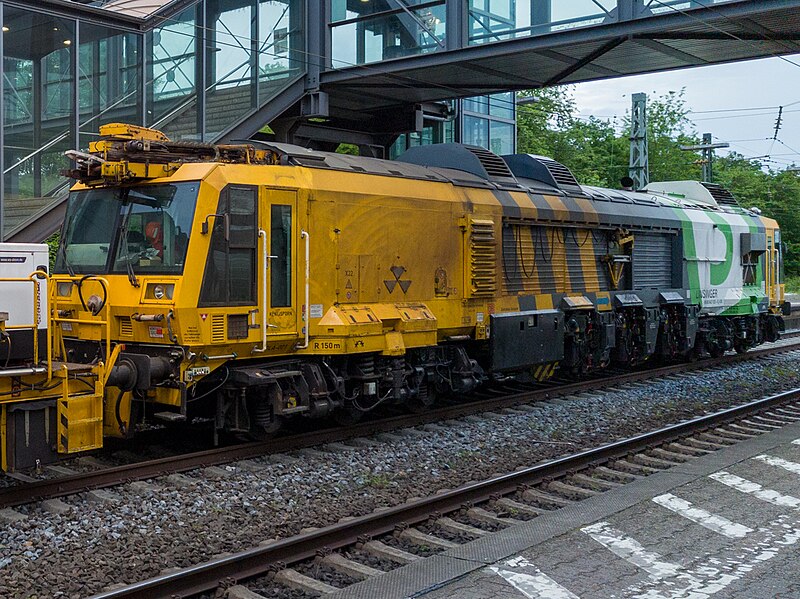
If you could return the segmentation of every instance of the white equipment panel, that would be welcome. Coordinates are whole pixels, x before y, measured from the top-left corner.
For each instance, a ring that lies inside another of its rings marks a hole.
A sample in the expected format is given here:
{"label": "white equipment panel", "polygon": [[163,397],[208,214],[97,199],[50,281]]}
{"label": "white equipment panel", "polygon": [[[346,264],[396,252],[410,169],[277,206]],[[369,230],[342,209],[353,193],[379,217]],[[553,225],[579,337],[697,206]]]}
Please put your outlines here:
{"label": "white equipment panel", "polygon": [[[0,279],[12,278],[27,279],[31,273],[37,270],[48,272],[49,256],[47,244],[0,243]],[[34,287],[32,282],[0,281],[0,312],[8,312],[9,317],[6,325],[31,325],[34,321],[33,307]],[[48,292],[46,279],[35,279],[38,285],[39,309],[36,320],[39,329],[47,329]]]}

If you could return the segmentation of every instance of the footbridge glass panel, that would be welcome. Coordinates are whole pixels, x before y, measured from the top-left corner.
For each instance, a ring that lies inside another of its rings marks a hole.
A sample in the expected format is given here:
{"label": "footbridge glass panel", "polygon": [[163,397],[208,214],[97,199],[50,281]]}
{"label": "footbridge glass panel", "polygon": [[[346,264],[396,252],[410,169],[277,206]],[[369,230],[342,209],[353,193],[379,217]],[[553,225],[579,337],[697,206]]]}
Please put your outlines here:
{"label": "footbridge glass panel", "polygon": [[360,0],[332,0],[331,11],[332,66],[338,68],[439,51],[446,49],[446,0],[437,0],[426,2],[411,1],[379,0],[364,2]]}
{"label": "footbridge glass panel", "polygon": [[166,21],[148,34],[147,46],[150,52],[150,60],[148,64],[147,86],[148,106],[146,125],[162,130],[168,135],[177,139],[199,139],[197,100],[197,74],[198,56],[201,40],[198,36],[198,8],[194,6]]}
{"label": "footbridge glass panel", "polygon": [[470,45],[481,44],[550,33],[563,30],[600,24],[617,20],[617,0],[571,0],[567,2],[548,0],[469,0],[468,28]]}
{"label": "footbridge glass panel", "polygon": [[143,45],[142,35],[93,24],[83,23],[80,27],[80,38],[78,70],[79,74],[78,93],[80,112],[80,138],[78,147],[87,149],[90,142],[96,139],[99,127],[108,123],[119,122],[139,123],[141,119],[143,93],[141,88]]}
{"label": "footbridge glass panel", "polygon": [[92,8],[106,9],[108,14],[132,19],[104,19],[102,12],[73,9],[71,3],[27,3],[0,1],[4,55],[2,89],[4,103],[2,153],[4,175],[0,189],[3,240],[15,235],[55,205],[62,205],[69,182],[59,174],[71,164],[64,154],[65,150],[86,149],[104,123],[123,122],[161,129],[173,139],[215,141],[232,127],[264,106],[304,74],[308,60],[305,51],[304,2],[300,0],[200,0],[184,3],[154,20],[136,22],[173,5],[175,0],[132,2],[125,0],[94,0]]}
{"label": "footbridge glass panel", "polygon": [[60,171],[70,165],[63,155],[65,150],[75,147],[73,102],[75,86],[76,23],[68,20],[6,6],[3,11],[4,67],[3,101],[5,106],[3,155],[4,233],[17,226],[32,212],[43,209],[64,189]]}

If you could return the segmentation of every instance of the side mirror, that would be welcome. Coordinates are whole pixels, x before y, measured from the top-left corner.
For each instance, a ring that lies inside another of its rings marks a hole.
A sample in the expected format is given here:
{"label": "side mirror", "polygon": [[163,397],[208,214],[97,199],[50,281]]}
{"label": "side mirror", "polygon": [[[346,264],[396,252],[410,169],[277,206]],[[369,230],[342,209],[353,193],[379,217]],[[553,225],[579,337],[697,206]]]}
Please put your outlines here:
{"label": "side mirror", "polygon": [[214,218],[223,218],[224,222],[224,231],[225,239],[229,241],[230,235],[230,227],[228,214],[208,214],[201,225],[201,234],[209,234],[209,219]]}

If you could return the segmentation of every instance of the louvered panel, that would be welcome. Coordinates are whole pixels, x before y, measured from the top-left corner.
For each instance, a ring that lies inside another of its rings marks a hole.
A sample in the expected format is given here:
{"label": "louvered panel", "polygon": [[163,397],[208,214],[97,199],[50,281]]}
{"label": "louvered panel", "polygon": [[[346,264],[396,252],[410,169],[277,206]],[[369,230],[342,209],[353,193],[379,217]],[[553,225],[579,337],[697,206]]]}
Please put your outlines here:
{"label": "louvered panel", "polygon": [[127,316],[118,316],[119,322],[119,333],[120,337],[133,337],[133,330],[131,318]]}
{"label": "louvered panel", "polygon": [[579,186],[577,181],[569,169],[564,165],[554,160],[545,157],[537,156],[536,158],[543,164],[558,185]]}
{"label": "louvered panel", "polygon": [[660,289],[672,287],[672,235],[649,233],[635,233],[632,259],[633,263],[633,289]]}
{"label": "louvered panel", "polygon": [[497,290],[496,255],[497,242],[494,230],[494,222],[490,220],[471,220],[470,243],[471,291],[472,297],[493,297]]}
{"label": "louvered panel", "polygon": [[486,171],[490,178],[495,177],[508,178],[513,179],[514,177],[507,164],[501,157],[486,149],[472,146],[466,146],[466,149],[476,156]]}
{"label": "louvered panel", "polygon": [[226,341],[225,328],[225,314],[217,314],[211,316],[211,343],[223,343]]}
{"label": "louvered panel", "polygon": [[700,183],[707,189],[718,205],[738,206],[738,202],[729,190],[721,185],[705,182]]}

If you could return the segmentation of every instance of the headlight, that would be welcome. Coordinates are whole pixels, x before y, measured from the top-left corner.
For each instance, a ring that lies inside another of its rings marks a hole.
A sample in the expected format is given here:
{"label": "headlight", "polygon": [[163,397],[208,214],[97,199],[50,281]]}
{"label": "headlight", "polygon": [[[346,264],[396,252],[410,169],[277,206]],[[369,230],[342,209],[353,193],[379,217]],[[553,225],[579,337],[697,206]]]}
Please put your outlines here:
{"label": "headlight", "polygon": [[146,297],[158,300],[170,300],[173,298],[174,288],[174,284],[152,284],[148,286]]}
{"label": "headlight", "polygon": [[63,297],[67,297],[71,296],[71,292],[73,283],[68,281],[62,281],[57,284],[57,292],[58,296]]}

